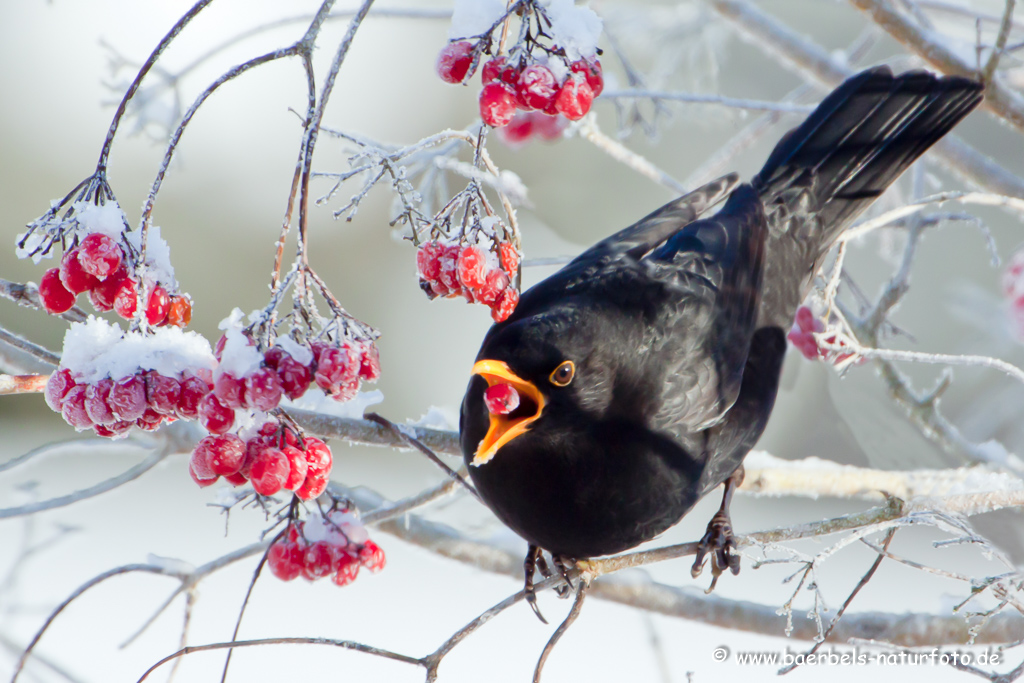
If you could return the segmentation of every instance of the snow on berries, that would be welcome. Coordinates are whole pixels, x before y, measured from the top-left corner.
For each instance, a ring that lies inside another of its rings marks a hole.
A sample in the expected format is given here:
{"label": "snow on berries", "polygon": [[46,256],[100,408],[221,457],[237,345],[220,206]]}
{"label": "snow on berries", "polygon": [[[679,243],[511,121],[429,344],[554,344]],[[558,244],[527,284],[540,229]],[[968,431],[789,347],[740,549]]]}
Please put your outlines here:
{"label": "snow on berries", "polygon": [[[827,359],[834,364],[839,365],[853,357],[854,353],[845,353],[833,351],[822,346],[821,342],[832,345],[837,345],[837,334],[820,336],[826,329],[824,322],[814,314],[809,306],[804,305],[798,308],[793,326],[787,336],[788,340],[809,360]],[[856,363],[861,363],[865,359],[859,358]],[[845,346],[840,338],[838,345]]]}
{"label": "snow on berries", "polygon": [[[506,7],[503,3],[482,3],[478,0],[461,0],[456,3],[449,35],[452,40],[440,52],[436,66],[439,77],[447,83],[461,84],[473,75],[477,64],[482,61],[479,105],[481,117],[487,125],[499,129],[514,123],[517,110],[557,115],[573,121],[582,118],[603,89],[604,82],[596,43],[602,29],[601,20],[591,9],[560,0],[538,0],[514,5],[524,24],[519,40],[504,51],[500,38]],[[533,127],[520,118],[517,133],[509,137],[524,141],[524,132]]]}
{"label": "snow on berries", "polygon": [[467,244],[460,241],[445,242],[440,240],[430,240],[419,245],[416,259],[420,285],[430,298],[463,296],[471,303],[481,303],[491,308],[493,319],[498,322],[508,319],[519,300],[519,290],[512,284],[517,277],[519,262],[519,253],[511,243],[498,240],[496,232],[487,238],[487,230],[477,232],[479,238],[477,244]]}
{"label": "snow on berries", "polygon": [[301,576],[308,581],[315,581],[330,576],[333,583],[339,586],[347,585],[357,578],[361,566],[374,573],[383,569],[386,563],[384,551],[370,539],[366,529],[353,511],[335,510],[322,516],[317,512],[305,520],[291,521],[285,531],[271,544],[267,554],[267,564],[274,576],[284,581],[291,581]]}
{"label": "snow on berries", "polygon": [[162,329],[148,335],[137,332],[123,332],[120,327],[91,316],[86,322],[72,324],[65,336],[61,365],[49,378],[45,390],[46,403],[77,430],[93,429],[99,436],[116,437],[125,435],[133,426],[148,430],[157,429],[162,423],[196,416],[196,404],[213,389],[209,381],[215,362],[207,341],[197,334],[174,327]]}

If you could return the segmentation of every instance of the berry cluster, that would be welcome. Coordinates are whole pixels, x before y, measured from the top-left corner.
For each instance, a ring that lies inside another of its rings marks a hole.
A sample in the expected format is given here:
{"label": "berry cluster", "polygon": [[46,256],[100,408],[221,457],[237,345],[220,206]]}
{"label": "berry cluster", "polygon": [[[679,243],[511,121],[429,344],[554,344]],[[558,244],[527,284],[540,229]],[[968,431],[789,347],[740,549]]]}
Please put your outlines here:
{"label": "berry cluster", "polygon": [[520,111],[515,114],[510,122],[505,126],[497,129],[498,138],[509,147],[516,148],[523,146],[533,138],[538,138],[545,141],[552,141],[561,138],[567,124],[565,118],[558,116],[553,116],[537,111]]}
{"label": "berry cluster", "polygon": [[1011,330],[1018,340],[1024,340],[1024,249],[1020,249],[1012,257],[1002,276],[1002,282],[1004,294],[1010,300],[1010,313]]}
{"label": "berry cluster", "polygon": [[134,425],[151,432],[165,422],[171,422],[179,418],[195,419],[201,398],[210,392],[210,383],[198,376],[169,377],[154,370],[141,371],[115,380],[109,377],[93,382],[77,382],[69,369],[63,368],[53,372],[47,382],[44,394],[47,404],[77,430],[93,429],[98,436],[115,437],[125,435]]}
{"label": "berry cluster", "polygon": [[[121,317],[130,320],[135,316],[138,298],[137,281],[130,275],[127,258],[121,246],[110,237],[101,233],[90,233],[75,247],[64,253],[60,267],[46,270],[38,287],[44,308],[51,314],[61,314],[73,306],[79,294],[86,293],[94,308],[102,312],[113,310]],[[165,287],[155,283],[149,294],[145,315],[148,324],[154,326],[172,325],[185,328],[191,320],[191,299],[186,295],[170,295]]]}
{"label": "berry cluster", "polygon": [[[482,87],[479,98],[480,113],[484,122],[491,127],[503,127],[511,122],[517,110],[542,112],[549,115],[561,115],[572,121],[579,120],[588,112],[593,101],[603,91],[604,83],[600,62],[596,59],[581,58],[570,62],[556,44],[541,51],[541,58],[530,52],[522,51],[514,58],[498,55],[486,61],[481,68]],[[449,83],[462,83],[472,77],[484,46],[482,42],[475,44],[467,40],[450,42],[439,54],[436,64],[436,70],[441,79]]]}
{"label": "berry cluster", "polygon": [[188,472],[200,487],[210,486],[223,476],[228,483],[239,486],[249,482],[258,495],[271,496],[283,490],[293,491],[302,501],[316,499],[326,490],[333,462],[331,450],[321,439],[302,435],[276,421],[268,421],[261,426],[256,434],[246,441],[234,434],[215,434],[202,438],[192,453]]}
{"label": "berry cluster", "polygon": [[337,586],[347,585],[356,579],[361,565],[374,573],[384,568],[386,561],[384,551],[370,539],[364,527],[353,513],[338,510],[327,514],[326,518],[315,517],[305,522],[299,521],[291,523],[282,535],[277,538],[268,550],[267,563],[275,576],[284,581],[290,581],[301,576],[311,582],[330,575]]}
{"label": "berry cluster", "polygon": [[[290,353],[283,346],[274,346],[265,352],[258,366],[240,375],[220,367],[214,375],[213,390],[199,403],[199,418],[204,427],[213,434],[226,434],[235,423],[235,409],[270,411],[277,407],[284,396],[294,400],[302,396],[313,383],[338,402],[345,402],[356,396],[362,380],[375,381],[380,377],[379,351],[372,341],[362,342],[347,340],[336,344],[317,340],[308,347],[293,342],[289,345],[294,353]],[[227,337],[219,339],[215,352],[218,361],[222,361]]]}
{"label": "berry cluster", "polygon": [[507,319],[515,309],[519,299],[518,289],[511,284],[519,266],[519,255],[514,246],[506,242],[499,243],[495,254],[478,246],[466,246],[456,243],[447,243],[434,240],[420,244],[417,253],[417,265],[421,288],[432,298],[463,296],[471,303],[482,303],[492,309],[492,317],[497,323]]}
{"label": "berry cluster", "polygon": [[[815,335],[825,331],[825,325],[820,319],[816,317],[808,306],[801,306],[797,311],[793,327],[786,337],[794,344],[806,358],[810,360],[827,359],[837,365],[852,357],[853,353],[845,353],[837,352],[821,347]],[[837,335],[833,334],[823,338],[824,343],[832,345],[837,344]],[[840,339],[838,343],[841,347],[846,345]],[[863,362],[863,359],[858,359],[857,363]]]}

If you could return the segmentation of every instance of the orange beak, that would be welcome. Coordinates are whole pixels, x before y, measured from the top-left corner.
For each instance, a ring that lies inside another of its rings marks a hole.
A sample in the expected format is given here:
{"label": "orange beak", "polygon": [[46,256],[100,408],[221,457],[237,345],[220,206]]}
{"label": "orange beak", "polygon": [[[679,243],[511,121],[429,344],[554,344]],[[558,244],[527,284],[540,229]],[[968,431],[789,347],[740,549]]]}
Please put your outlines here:
{"label": "orange beak", "polygon": [[545,405],[544,397],[536,386],[513,373],[505,362],[491,360],[480,360],[473,366],[472,373],[483,377],[490,386],[499,383],[510,384],[518,393],[522,402],[519,408],[506,415],[490,413],[490,425],[487,433],[479,445],[471,464],[478,466],[488,462],[502,446],[528,430],[531,424],[539,418]]}

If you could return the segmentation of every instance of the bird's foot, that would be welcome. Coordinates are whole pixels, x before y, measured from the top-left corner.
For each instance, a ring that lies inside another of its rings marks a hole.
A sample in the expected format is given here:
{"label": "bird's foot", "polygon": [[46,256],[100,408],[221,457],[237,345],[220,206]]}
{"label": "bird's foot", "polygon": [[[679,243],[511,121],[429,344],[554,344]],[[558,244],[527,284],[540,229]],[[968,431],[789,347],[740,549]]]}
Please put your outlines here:
{"label": "bird's foot", "polygon": [[[543,578],[548,579],[555,576],[544,557],[543,552],[539,547],[530,544],[524,564],[525,582],[524,591],[526,601],[539,619],[544,623],[548,623],[541,613],[537,604],[534,577],[535,571],[539,571]],[[554,590],[560,598],[567,598],[575,588],[572,579],[572,568],[575,564],[575,559],[553,554],[552,559],[556,570],[565,583],[555,586]]]}
{"label": "bird's foot", "polygon": [[736,552],[736,545],[729,515],[725,510],[719,510],[712,518],[707,527],[707,531],[698,544],[698,551],[690,573],[695,578],[700,575],[703,569],[705,555],[710,554],[712,580],[710,585],[705,592],[710,594],[714,589],[720,576],[727,568],[736,576],[740,571],[740,558]]}

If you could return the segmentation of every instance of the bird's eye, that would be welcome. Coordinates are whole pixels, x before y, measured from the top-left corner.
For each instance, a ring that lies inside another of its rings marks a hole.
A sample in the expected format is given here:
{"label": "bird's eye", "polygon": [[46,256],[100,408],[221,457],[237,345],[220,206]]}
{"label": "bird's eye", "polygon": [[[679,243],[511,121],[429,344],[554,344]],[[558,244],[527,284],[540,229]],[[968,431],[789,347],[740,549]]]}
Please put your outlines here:
{"label": "bird's eye", "polygon": [[575,371],[575,366],[572,360],[566,360],[559,365],[549,376],[549,381],[556,386],[563,387],[567,386],[573,379]]}

